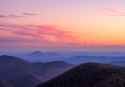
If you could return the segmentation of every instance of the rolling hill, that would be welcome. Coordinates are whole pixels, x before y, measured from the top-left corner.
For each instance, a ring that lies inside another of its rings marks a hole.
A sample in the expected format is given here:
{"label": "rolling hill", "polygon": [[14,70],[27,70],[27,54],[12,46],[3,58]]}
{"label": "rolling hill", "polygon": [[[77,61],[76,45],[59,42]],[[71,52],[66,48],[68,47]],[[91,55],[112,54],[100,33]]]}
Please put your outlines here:
{"label": "rolling hill", "polygon": [[20,58],[12,56],[3,55],[1,56],[0,57],[0,80],[11,81],[12,85],[15,87],[33,87],[37,84],[41,82],[43,82],[52,78],[60,74],[71,67],[73,65],[69,64],[68,64],[62,61],[51,62],[45,63],[33,63],[23,60]]}
{"label": "rolling hill", "polygon": [[115,66],[108,64],[91,63],[85,63],[87,64],[82,64],[72,69],[57,77],[44,83],[42,83],[36,87],[125,87],[125,68],[119,67],[120,66]]}

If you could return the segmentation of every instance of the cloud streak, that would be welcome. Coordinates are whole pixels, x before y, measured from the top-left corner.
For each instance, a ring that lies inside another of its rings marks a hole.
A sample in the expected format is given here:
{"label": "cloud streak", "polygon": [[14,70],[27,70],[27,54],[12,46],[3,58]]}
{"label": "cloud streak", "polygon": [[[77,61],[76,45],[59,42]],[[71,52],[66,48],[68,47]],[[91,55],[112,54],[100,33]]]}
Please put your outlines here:
{"label": "cloud streak", "polygon": [[125,16],[125,9],[121,9],[109,8],[104,8],[102,12],[104,14],[102,15],[113,16]]}
{"label": "cloud streak", "polygon": [[[21,46],[22,42],[24,44],[29,44],[33,46],[37,46],[36,45],[41,47],[45,46],[45,45],[49,47],[50,46],[71,46],[75,45],[74,46],[79,44],[81,42],[77,39],[79,38],[75,35],[75,33],[67,31],[64,31],[59,28],[60,27],[52,26],[48,26],[44,25],[38,26],[26,26],[10,25],[0,25],[0,42],[1,44],[4,43],[7,45],[10,45],[6,43],[16,44],[14,45],[20,44]],[[2,36],[2,32],[8,33],[9,36],[3,35]]]}
{"label": "cloud streak", "polygon": [[0,14],[0,18],[19,18],[24,17],[19,15],[13,14],[4,15],[6,14]]}
{"label": "cloud streak", "polygon": [[2,14],[1,12],[0,17],[1,18],[20,18],[28,16],[35,16],[39,15],[39,13],[31,12],[22,12],[24,13],[16,14]]}
{"label": "cloud streak", "polygon": [[24,16],[34,16],[38,15],[38,13],[28,12],[23,13]]}

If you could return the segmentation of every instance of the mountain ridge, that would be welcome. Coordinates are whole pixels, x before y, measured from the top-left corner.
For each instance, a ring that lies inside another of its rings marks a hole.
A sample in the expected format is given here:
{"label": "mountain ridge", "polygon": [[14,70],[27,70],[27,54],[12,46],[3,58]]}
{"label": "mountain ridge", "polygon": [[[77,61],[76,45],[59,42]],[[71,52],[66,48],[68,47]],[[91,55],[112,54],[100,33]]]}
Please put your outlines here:
{"label": "mountain ridge", "polygon": [[[41,63],[39,63],[39,64],[26,61],[20,58],[14,56],[2,55],[0,57],[0,78],[1,76],[0,80],[4,80],[3,79],[8,81],[8,80],[10,81],[11,79],[11,81],[14,86],[15,87],[34,87],[34,85],[35,85],[46,80],[50,79],[59,74],[62,72],[63,72],[70,67],[70,64],[62,62],[57,61],[57,62]],[[61,65],[58,64],[61,63]]]}
{"label": "mountain ridge", "polygon": [[125,68],[117,66],[114,66],[110,64],[106,64],[94,63],[84,63],[86,64],[81,64],[70,70],[65,72],[65,73],[48,81],[44,83],[42,83],[35,87],[125,87]]}

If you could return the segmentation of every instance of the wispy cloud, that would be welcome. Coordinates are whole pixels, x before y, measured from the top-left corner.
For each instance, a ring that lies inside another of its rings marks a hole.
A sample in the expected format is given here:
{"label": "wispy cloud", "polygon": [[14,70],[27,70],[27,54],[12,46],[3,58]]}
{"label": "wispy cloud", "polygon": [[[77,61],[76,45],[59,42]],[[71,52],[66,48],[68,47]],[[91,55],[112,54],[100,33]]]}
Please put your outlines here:
{"label": "wispy cloud", "polygon": [[28,16],[35,16],[39,15],[39,13],[31,12],[22,12],[24,13],[20,13],[16,14],[18,13],[12,14],[6,14],[2,13],[0,14],[0,18],[20,18]]}
{"label": "wispy cloud", "polygon": [[28,16],[34,16],[38,15],[38,13],[28,12],[24,12],[23,15]]}
{"label": "wispy cloud", "polygon": [[103,15],[112,16],[125,16],[125,9],[112,8],[105,8],[101,11]]}
{"label": "wispy cloud", "polygon": [[0,18],[5,18],[6,16],[2,14],[0,14]]}
{"label": "wispy cloud", "polygon": [[19,18],[24,16],[13,14],[0,14],[0,18]]}
{"label": "wispy cloud", "polygon": [[22,42],[26,44],[28,43],[32,44],[33,47],[35,44],[39,44],[39,46],[43,46],[45,45],[52,46],[50,45],[56,46],[60,45],[61,46],[72,46],[77,44],[78,45],[80,43],[77,36],[76,37],[75,33],[68,31],[63,31],[63,30],[59,28],[61,27],[51,26],[46,25],[36,26],[26,26],[10,25],[2,25],[1,23],[0,28],[0,33],[5,32],[10,34],[9,36],[3,35],[1,33],[0,38],[0,43],[5,43],[5,44],[9,43],[18,44],[21,42],[22,44]]}

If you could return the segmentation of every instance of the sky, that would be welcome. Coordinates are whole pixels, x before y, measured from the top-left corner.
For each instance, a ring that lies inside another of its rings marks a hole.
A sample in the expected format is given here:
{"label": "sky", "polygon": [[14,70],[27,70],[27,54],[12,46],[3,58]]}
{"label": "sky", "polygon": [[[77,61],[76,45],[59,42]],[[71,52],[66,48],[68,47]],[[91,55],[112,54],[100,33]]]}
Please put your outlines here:
{"label": "sky", "polygon": [[45,48],[49,49],[64,48],[75,48],[94,47],[125,46],[125,14],[125,0],[0,0],[0,48],[5,49],[20,49]]}

